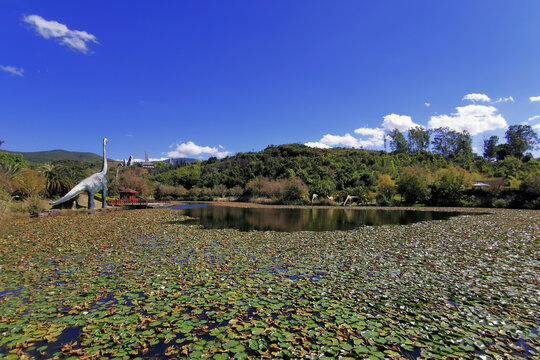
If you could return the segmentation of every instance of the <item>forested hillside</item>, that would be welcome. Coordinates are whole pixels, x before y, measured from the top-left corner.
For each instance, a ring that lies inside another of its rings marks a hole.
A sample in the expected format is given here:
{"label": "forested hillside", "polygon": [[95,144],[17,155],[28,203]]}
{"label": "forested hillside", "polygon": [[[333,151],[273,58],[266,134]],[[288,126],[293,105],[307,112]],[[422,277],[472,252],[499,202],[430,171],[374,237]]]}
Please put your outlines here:
{"label": "forested hillside", "polygon": [[[388,134],[387,151],[341,148],[319,149],[300,144],[272,145],[259,152],[240,153],[223,159],[211,158],[205,161],[166,163],[156,163],[154,168],[148,169],[137,166],[119,168],[119,177],[115,178],[116,165],[110,163],[109,182],[109,196],[117,196],[122,188],[128,187],[137,190],[140,196],[147,198],[183,200],[209,200],[220,198],[266,203],[341,204],[350,196],[349,203],[386,205],[419,204],[443,206],[486,206],[540,208],[540,161],[530,154],[540,143],[538,136],[528,125],[513,125],[508,128],[503,144],[495,136],[485,140],[483,156],[472,153],[471,135],[443,128],[432,131],[421,128],[412,129],[405,134],[395,130]],[[0,186],[6,199],[13,196],[24,198],[43,196],[50,199],[62,196],[76,183],[93,172],[99,170],[100,162],[59,161],[40,165],[26,163],[21,155],[0,152]]]}

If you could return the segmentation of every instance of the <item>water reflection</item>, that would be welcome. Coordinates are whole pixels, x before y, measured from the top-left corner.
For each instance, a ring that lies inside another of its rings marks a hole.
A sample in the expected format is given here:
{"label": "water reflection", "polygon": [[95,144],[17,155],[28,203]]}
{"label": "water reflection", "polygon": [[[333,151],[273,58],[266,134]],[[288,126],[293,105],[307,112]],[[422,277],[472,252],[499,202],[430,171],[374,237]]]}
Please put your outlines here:
{"label": "water reflection", "polygon": [[208,206],[193,208],[184,207],[174,207],[181,210],[183,215],[195,218],[184,223],[201,225],[205,228],[214,229],[223,229],[230,228],[245,231],[255,230],[264,231],[283,231],[287,232],[302,231],[321,231],[348,230],[363,226],[369,226],[391,224],[408,224],[421,221],[438,220],[444,220],[464,213],[454,212],[399,210],[367,210],[335,208],[247,208]]}

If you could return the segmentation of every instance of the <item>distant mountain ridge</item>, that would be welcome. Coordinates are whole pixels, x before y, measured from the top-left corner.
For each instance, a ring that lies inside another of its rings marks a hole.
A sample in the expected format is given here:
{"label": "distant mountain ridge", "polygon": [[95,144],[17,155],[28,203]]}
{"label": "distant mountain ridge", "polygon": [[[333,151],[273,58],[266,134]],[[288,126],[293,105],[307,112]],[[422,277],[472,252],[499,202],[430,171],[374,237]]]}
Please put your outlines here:
{"label": "distant mountain ridge", "polygon": [[[25,161],[36,163],[45,163],[55,161],[64,160],[87,161],[101,161],[103,156],[88,152],[79,152],[56,149],[56,150],[29,152],[2,150],[11,153],[15,153],[22,154]],[[196,161],[196,159],[190,158],[174,158],[170,159],[166,159],[161,161],[151,161],[152,163],[161,162],[168,164],[172,161],[173,164],[186,163],[192,163]],[[118,161],[116,160],[108,159],[108,161]]]}
{"label": "distant mountain ridge", "polygon": [[54,150],[47,151],[27,152],[12,151],[4,150],[12,153],[17,153],[21,154],[26,161],[36,163],[45,163],[53,161],[64,160],[92,161],[98,161],[102,160],[102,156],[89,152],[76,152],[58,149]]}

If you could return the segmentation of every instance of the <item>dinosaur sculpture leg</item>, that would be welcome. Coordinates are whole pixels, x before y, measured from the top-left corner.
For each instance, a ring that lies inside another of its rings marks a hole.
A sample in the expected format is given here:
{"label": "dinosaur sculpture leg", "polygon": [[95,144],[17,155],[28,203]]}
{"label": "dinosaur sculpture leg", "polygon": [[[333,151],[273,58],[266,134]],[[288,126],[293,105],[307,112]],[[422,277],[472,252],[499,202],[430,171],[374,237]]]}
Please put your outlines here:
{"label": "dinosaur sculpture leg", "polygon": [[106,200],[107,190],[107,183],[103,184],[102,195],[102,208],[106,208],[107,206]]}
{"label": "dinosaur sculpture leg", "polygon": [[76,210],[78,205],[78,196],[75,196],[72,206],[72,209]]}
{"label": "dinosaur sculpture leg", "polygon": [[90,210],[95,208],[94,196],[94,192],[92,191],[93,192],[88,192],[88,209]]}

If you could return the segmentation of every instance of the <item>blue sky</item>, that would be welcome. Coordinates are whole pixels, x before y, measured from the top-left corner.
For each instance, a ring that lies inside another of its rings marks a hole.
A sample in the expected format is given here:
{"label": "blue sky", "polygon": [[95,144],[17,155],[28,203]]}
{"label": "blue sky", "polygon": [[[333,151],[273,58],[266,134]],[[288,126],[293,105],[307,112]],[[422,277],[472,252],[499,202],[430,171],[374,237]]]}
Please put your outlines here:
{"label": "blue sky", "polygon": [[108,156],[112,158],[143,157],[146,150],[152,158],[179,156],[203,158],[264,149],[267,145],[298,142],[320,147],[348,146],[380,149],[385,130],[395,127],[405,130],[412,125],[447,126],[474,133],[474,146],[481,151],[483,139],[495,134],[503,138],[507,125],[529,123],[540,132],[540,2],[534,0],[512,1],[277,1],[94,1],[90,2],[5,0],[0,3],[0,127],[5,149],[19,151],[62,149],[100,153],[101,137],[109,137]]}

